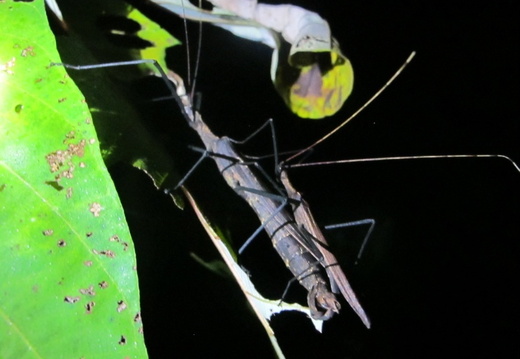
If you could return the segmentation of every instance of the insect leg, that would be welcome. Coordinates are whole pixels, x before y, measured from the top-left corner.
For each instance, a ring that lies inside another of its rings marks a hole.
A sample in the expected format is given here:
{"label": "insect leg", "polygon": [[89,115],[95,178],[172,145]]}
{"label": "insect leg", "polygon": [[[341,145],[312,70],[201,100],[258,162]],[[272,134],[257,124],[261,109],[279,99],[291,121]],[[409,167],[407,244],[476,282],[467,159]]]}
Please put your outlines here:
{"label": "insect leg", "polygon": [[328,230],[333,229],[363,225],[370,225],[361,245],[359,251],[357,255],[355,264],[357,264],[363,253],[367,243],[370,237],[375,225],[375,219],[364,219],[356,221],[349,222],[336,224],[324,226],[324,228]]}
{"label": "insect leg", "polygon": [[79,70],[77,71],[124,66],[133,66],[143,64],[150,64],[156,68],[161,78],[173,96],[173,97],[179,106],[182,114],[189,123],[193,117],[191,106],[187,105],[186,101],[184,101],[180,98],[187,95],[184,93],[178,93],[176,84],[181,78],[173,78],[167,75],[164,70],[156,60],[147,59],[136,60],[98,64],[78,65],[74,65],[62,63],[51,63],[50,66],[62,66],[68,69]]}
{"label": "insect leg", "polygon": [[281,205],[271,214],[265,222],[261,224],[247,240],[243,244],[238,251],[238,254],[242,254],[247,247],[260,232],[264,229],[268,222],[274,218],[279,213],[283,210],[283,208],[292,200],[285,196],[278,195],[250,188],[239,186],[235,189],[245,191],[256,194],[262,196],[281,201]]}

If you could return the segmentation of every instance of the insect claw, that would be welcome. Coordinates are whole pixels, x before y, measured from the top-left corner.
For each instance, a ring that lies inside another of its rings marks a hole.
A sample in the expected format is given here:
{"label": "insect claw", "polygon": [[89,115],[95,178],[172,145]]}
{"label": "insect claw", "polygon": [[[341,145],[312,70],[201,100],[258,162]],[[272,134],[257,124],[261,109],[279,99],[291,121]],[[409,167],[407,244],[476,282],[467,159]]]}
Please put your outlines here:
{"label": "insect claw", "polygon": [[311,311],[311,315],[313,319],[320,320],[326,320],[330,319],[333,315],[339,313],[341,306],[334,294],[327,290],[325,282],[319,281],[309,292],[308,295],[308,304]]}

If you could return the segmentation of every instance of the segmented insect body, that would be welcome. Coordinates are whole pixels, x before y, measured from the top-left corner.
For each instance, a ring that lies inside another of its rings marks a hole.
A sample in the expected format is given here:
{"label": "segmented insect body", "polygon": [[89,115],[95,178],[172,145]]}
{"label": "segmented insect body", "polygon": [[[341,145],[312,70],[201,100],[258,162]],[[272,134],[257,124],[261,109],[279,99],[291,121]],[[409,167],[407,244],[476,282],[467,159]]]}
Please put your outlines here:
{"label": "segmented insect body", "polygon": [[269,192],[267,188],[244,160],[241,158],[228,137],[216,137],[198,115],[190,123],[191,127],[198,132],[208,151],[215,154],[214,159],[228,185],[250,205],[257,215],[271,239],[274,247],[282,258],[285,264],[308,292],[308,303],[311,310],[312,317],[316,319],[328,320],[334,313],[338,313],[341,306],[335,296],[329,289],[327,283],[320,270],[321,257],[312,243],[307,243],[307,239],[295,223],[294,217],[284,208],[288,201],[276,200],[264,194]]}
{"label": "segmented insect body", "polygon": [[325,238],[314,219],[309,206],[300,193],[296,191],[290,182],[286,171],[282,169],[280,172],[280,180],[287,192],[288,198],[292,200],[292,206],[294,217],[302,234],[307,238],[306,242],[312,244],[317,249],[314,251],[320,254],[320,260],[328,275],[332,291],[335,293],[341,292],[344,297],[352,308],[359,316],[367,328],[370,328],[370,322],[364,310],[360,304],[344,273],[339,266],[337,259],[329,249],[328,244]]}

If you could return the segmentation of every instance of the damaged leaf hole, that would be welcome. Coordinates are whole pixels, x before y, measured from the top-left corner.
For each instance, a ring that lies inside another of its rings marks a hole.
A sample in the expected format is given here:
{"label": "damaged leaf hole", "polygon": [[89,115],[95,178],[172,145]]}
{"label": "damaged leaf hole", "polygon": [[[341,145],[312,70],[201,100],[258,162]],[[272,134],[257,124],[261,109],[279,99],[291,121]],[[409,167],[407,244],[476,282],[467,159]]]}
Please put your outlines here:
{"label": "damaged leaf hole", "polygon": [[78,302],[81,298],[78,296],[65,296],[64,301],[65,302],[70,303],[74,303]]}
{"label": "damaged leaf hole", "polygon": [[138,313],[134,316],[134,322],[139,323],[140,323],[142,319],[141,316],[140,312],[136,312]]}
{"label": "damaged leaf hole", "polygon": [[65,247],[67,244],[65,240],[61,239],[57,242],[58,247]]}
{"label": "damaged leaf hole", "polygon": [[126,343],[126,339],[124,335],[121,335],[121,338],[118,343],[120,345],[125,345]]}
{"label": "damaged leaf hole", "polygon": [[90,238],[93,234],[93,232],[87,232],[86,235],[87,238]]}
{"label": "damaged leaf hole", "polygon": [[109,258],[115,258],[115,256],[116,256],[114,252],[110,250],[104,250],[100,251],[93,249],[92,252],[97,255],[103,255]]}
{"label": "damaged leaf hole", "polygon": [[109,241],[113,242],[117,242],[121,244],[123,248],[123,251],[127,251],[129,246],[130,245],[126,242],[121,240],[119,236],[118,235],[114,235],[109,238]]}
{"label": "damaged leaf hole", "polygon": [[85,306],[86,312],[86,314],[91,314],[95,305],[95,302],[93,301],[88,302]]}
{"label": "damaged leaf hole", "polygon": [[117,305],[117,310],[119,313],[125,310],[127,307],[126,303],[122,300],[121,300],[117,302],[118,306]]}

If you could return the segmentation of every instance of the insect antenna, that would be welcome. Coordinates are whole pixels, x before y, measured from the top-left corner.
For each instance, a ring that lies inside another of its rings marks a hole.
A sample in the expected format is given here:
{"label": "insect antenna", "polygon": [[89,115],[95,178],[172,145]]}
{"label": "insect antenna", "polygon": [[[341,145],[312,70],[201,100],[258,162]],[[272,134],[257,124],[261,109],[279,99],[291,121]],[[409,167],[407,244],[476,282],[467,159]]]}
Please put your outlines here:
{"label": "insect antenna", "polygon": [[343,127],[353,119],[373,102],[381,93],[385,91],[390,84],[395,80],[408,65],[412,60],[417,52],[413,51],[406,60],[401,66],[379,90],[367,101],[356,111],[349,117],[331,131],[310,145],[283,161],[280,165],[284,167],[286,163],[295,159],[324,141],[340,130]]}
{"label": "insect antenna", "polygon": [[[187,18],[185,11],[184,2],[185,0],[181,0],[183,25],[184,31],[184,36],[186,52],[187,80],[187,87],[190,98],[194,104],[195,109],[198,109],[198,105],[200,100],[200,96],[195,99],[196,83],[199,71],[202,47],[202,43],[203,25],[202,21],[198,20],[198,28],[197,47],[194,67],[192,73],[192,63],[190,47],[190,38],[188,29]],[[198,7],[202,9],[202,1],[200,0],[198,2]]]}
{"label": "insect antenna", "polygon": [[446,159],[469,158],[497,158],[506,160],[520,173],[520,166],[509,157],[501,154],[459,154],[457,155],[429,155],[407,156],[398,156],[386,157],[370,158],[348,159],[341,160],[325,161],[314,162],[298,163],[292,165],[289,167],[294,168],[309,167],[321,165],[343,164],[347,163],[368,162],[376,162],[385,161],[404,160],[427,159]]}

